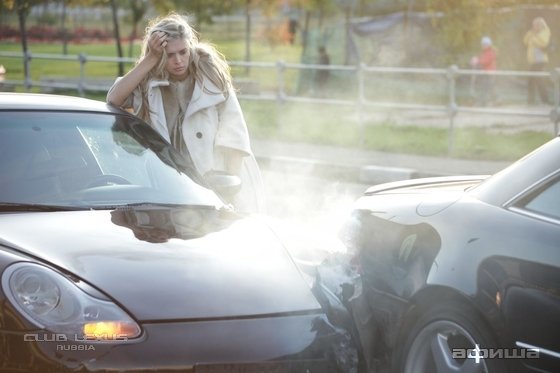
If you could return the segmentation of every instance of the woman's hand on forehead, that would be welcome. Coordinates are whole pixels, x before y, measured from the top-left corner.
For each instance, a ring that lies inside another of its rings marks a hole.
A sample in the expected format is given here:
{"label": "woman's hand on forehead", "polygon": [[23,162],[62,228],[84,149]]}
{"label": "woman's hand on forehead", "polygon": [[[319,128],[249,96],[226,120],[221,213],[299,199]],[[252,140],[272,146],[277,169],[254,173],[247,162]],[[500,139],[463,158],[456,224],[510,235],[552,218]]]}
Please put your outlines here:
{"label": "woman's hand on forehead", "polygon": [[155,52],[160,56],[162,55],[168,43],[168,34],[162,31],[157,30],[153,30],[155,31],[152,31],[148,41],[148,44],[150,48],[150,50]]}

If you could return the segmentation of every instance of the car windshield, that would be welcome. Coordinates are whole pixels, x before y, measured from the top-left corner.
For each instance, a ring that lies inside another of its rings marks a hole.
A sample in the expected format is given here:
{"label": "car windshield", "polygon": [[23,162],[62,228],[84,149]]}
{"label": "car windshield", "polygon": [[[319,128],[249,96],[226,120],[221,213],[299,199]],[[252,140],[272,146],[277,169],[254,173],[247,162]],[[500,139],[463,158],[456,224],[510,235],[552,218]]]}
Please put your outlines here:
{"label": "car windshield", "polygon": [[1,112],[0,134],[0,203],[7,205],[27,204],[87,208],[111,208],[117,206],[142,203],[182,205],[199,205],[222,206],[222,202],[214,192],[204,187],[190,160],[180,156],[150,127],[131,116],[106,113],[18,111],[5,112]]}
{"label": "car windshield", "polygon": [[472,190],[473,195],[489,203],[497,205],[502,205],[523,191],[529,188],[550,175],[558,172],[558,160],[560,157],[560,137],[556,137],[512,164],[493,176],[489,178]]}

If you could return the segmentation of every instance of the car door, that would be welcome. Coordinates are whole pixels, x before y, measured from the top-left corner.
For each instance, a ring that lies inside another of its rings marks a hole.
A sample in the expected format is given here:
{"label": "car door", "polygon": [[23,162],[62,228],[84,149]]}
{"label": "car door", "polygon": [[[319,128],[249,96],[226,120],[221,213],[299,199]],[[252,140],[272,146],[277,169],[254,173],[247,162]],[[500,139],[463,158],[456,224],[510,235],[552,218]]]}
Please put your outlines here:
{"label": "car door", "polygon": [[[560,371],[560,340],[557,335],[560,328],[560,172],[557,172],[531,188],[508,204],[507,208],[521,219],[527,219],[528,231],[512,232],[512,236],[530,237],[530,247],[525,244],[523,258],[504,258],[502,268],[507,268],[510,285],[504,293],[502,304],[506,329],[510,330],[515,343],[524,357],[525,364],[531,367],[548,371]],[[530,351],[539,352],[533,355]]]}

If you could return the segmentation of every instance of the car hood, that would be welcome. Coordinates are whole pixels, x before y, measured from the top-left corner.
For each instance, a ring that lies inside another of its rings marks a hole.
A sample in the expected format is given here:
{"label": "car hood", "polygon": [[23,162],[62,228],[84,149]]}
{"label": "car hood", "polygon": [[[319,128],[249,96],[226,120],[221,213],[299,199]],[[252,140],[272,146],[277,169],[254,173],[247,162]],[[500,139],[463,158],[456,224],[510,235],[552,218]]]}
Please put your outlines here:
{"label": "car hood", "polygon": [[426,192],[431,193],[434,189],[439,190],[452,190],[463,191],[470,187],[478,184],[487,178],[489,175],[466,175],[464,176],[454,176],[436,177],[412,179],[376,185],[371,187],[366,190],[365,195],[370,195],[382,193],[422,193]]}
{"label": "car hood", "polygon": [[370,187],[357,202],[357,208],[372,210],[380,214],[389,214],[397,216],[410,216],[411,207],[416,215],[425,217],[434,215],[442,211],[456,202],[465,195],[466,191],[480,183],[489,176],[483,175],[474,176],[459,176],[439,177],[415,179],[383,184]]}
{"label": "car hood", "polygon": [[257,217],[239,219],[232,214],[206,208],[178,209],[152,208],[137,208],[111,211],[87,211],[16,213],[0,215],[0,243],[74,274],[114,299],[141,321],[222,318],[308,311],[320,308],[309,287],[282,245],[268,226]]}

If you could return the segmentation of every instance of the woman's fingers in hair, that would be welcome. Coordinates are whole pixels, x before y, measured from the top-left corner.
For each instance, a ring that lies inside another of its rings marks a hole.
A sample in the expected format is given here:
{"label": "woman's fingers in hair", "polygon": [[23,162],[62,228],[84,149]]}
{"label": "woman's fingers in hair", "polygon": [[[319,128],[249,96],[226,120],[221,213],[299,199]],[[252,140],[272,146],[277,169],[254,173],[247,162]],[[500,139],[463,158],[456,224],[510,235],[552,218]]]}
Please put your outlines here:
{"label": "woman's fingers in hair", "polygon": [[159,37],[159,43],[163,49],[164,48],[165,48],[168,43],[167,41],[168,35],[168,34],[164,32],[160,32]]}
{"label": "woman's fingers in hair", "polygon": [[152,32],[150,38],[149,43],[151,47],[159,52],[162,52],[165,47],[167,46],[168,42],[167,43],[168,34],[162,31],[156,30]]}
{"label": "woman's fingers in hair", "polygon": [[159,30],[153,30],[152,32],[151,30],[151,35],[153,35],[157,37],[168,36],[169,34],[167,32]]}

